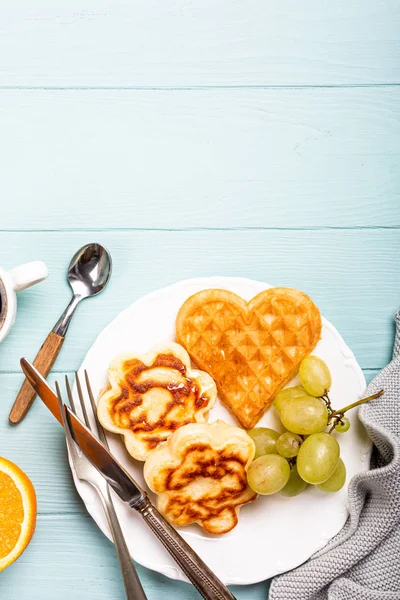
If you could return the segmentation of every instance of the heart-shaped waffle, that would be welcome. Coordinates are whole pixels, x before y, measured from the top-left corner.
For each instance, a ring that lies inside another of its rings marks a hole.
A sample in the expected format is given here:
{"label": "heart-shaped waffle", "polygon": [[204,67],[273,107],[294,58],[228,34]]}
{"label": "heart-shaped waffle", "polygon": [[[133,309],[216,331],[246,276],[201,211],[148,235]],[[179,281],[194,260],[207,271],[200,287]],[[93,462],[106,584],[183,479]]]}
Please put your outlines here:
{"label": "heart-shaped waffle", "polygon": [[313,350],[320,338],[322,325],[319,311],[307,294],[291,288],[271,288],[260,293],[248,302],[230,291],[218,289],[210,289],[199,292],[188,298],[179,310],[176,322],[177,339],[187,350],[197,366],[211,375],[216,383],[221,398],[245,429],[252,429],[271,404],[275,396],[296,374],[303,358]]}

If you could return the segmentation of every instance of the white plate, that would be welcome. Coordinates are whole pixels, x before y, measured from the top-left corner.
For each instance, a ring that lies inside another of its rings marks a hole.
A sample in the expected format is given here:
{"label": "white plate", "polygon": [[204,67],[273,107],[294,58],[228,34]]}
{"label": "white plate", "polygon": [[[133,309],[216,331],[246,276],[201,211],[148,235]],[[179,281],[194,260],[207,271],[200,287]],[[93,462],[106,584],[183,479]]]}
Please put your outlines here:
{"label": "white plate", "polygon": [[[302,494],[292,499],[280,496],[262,497],[242,508],[238,525],[230,533],[217,537],[205,533],[196,524],[179,530],[185,539],[226,584],[250,584],[261,581],[298,566],[324,545],[343,527],[348,515],[346,486],[337,494],[326,494],[311,486]],[[100,334],[89,351],[81,367],[88,370],[95,397],[107,382],[107,371],[109,363],[116,354],[127,350],[144,351],[161,342],[174,340],[174,325],[177,312],[187,297],[200,290],[210,288],[225,288],[248,300],[270,285],[242,278],[211,277],[184,281],[145,296],[115,318]],[[314,352],[326,361],[332,373],[333,381],[331,395],[333,406],[338,408],[360,398],[365,388],[364,376],[351,351],[333,326],[323,318],[322,338]],[[187,580],[179,568],[135,512],[129,509],[115,496],[116,509],[131,555],[138,563],[174,579]],[[348,482],[355,473],[368,468],[371,445],[354,412],[349,415],[352,425],[349,432],[340,437],[341,454],[347,467]],[[75,477],[75,484],[90,514],[107,537],[111,537],[100,503],[92,488]],[[143,485],[142,464],[133,460],[127,453],[119,436],[108,434],[111,450],[130,473]],[[219,401],[210,414],[210,422],[219,418],[236,425],[234,418]],[[258,424],[278,428],[275,411],[270,409]],[[290,385],[299,382],[296,377]]]}

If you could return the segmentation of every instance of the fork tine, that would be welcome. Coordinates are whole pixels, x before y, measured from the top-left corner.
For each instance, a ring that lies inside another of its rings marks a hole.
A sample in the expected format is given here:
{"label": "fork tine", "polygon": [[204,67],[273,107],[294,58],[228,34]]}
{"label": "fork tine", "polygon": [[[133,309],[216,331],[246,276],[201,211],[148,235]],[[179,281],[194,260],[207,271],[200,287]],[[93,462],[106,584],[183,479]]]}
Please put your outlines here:
{"label": "fork tine", "polygon": [[102,442],[107,448],[109,447],[108,443],[103,426],[101,424],[98,418],[97,409],[89,379],[87,371],[84,371],[85,377],[85,381],[87,390],[91,405],[94,417],[96,422],[99,438]]}
{"label": "fork tine", "polygon": [[86,408],[82,390],[78,374],[79,373],[75,372],[75,376],[76,380],[78,395],[84,419],[86,426],[92,431],[92,427],[89,420],[88,415]]}
{"label": "fork tine", "polygon": [[59,385],[57,381],[55,383],[56,391],[58,399],[58,402],[63,422],[64,422],[65,413],[64,408],[64,406],[61,394]]}
{"label": "fork tine", "polygon": [[60,411],[66,439],[67,447],[70,453],[73,462],[79,477],[78,468],[78,461],[79,457],[78,453],[77,448],[73,439],[68,419],[65,411],[65,407],[62,398],[58,382],[55,383],[56,389]]}
{"label": "fork tine", "polygon": [[94,414],[97,415],[97,407],[95,403],[94,398],[89,379],[88,374],[86,369],[84,370],[86,386],[87,388],[90,401],[92,408]]}
{"label": "fork tine", "polygon": [[68,397],[70,405],[74,413],[76,414],[76,411],[75,402],[73,398],[72,391],[70,386],[69,379],[67,375],[65,375],[65,380],[67,392]]}

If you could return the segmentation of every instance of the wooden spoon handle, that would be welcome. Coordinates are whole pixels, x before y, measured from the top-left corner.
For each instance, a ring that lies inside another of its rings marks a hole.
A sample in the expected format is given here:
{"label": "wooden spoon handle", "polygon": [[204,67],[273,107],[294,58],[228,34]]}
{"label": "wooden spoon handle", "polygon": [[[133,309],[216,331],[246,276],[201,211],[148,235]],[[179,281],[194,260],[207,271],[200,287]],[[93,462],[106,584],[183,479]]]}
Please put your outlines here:
{"label": "wooden spoon handle", "polygon": [[[51,331],[41,347],[33,363],[34,365],[45,378],[47,377],[60,351],[65,338]],[[33,402],[36,395],[26,378],[22,385],[9,415],[10,422],[17,424],[24,418]]]}

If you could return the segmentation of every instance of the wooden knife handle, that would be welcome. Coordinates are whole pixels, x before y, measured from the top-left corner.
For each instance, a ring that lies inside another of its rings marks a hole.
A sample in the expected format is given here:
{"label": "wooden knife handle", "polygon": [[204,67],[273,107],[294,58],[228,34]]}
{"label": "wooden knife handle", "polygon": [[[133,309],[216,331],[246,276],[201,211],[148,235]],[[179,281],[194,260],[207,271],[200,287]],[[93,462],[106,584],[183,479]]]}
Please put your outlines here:
{"label": "wooden knife handle", "polygon": [[[34,365],[45,378],[47,377],[60,351],[65,338],[51,331],[41,347],[33,363]],[[9,415],[10,422],[15,424],[20,422],[26,415],[35,398],[36,394],[26,378],[22,385]]]}

